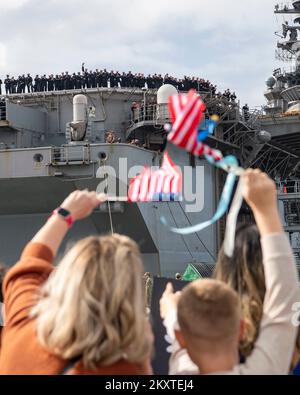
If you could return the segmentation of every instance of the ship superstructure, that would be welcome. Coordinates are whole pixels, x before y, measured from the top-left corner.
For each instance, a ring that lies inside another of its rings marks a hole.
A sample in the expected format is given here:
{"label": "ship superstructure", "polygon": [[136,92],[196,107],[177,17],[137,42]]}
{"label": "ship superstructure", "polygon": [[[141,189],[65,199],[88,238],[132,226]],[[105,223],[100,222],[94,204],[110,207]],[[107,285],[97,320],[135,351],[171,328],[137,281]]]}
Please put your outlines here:
{"label": "ship superstructure", "polygon": [[[136,166],[159,166],[166,141],[164,126],[169,120],[167,99],[173,88],[165,84],[159,91],[105,88],[7,96],[2,102],[0,128],[0,227],[1,237],[0,260],[12,265],[18,257],[20,250],[31,236],[47,218],[50,212],[73,190],[87,188],[95,191],[101,184],[109,189],[116,184],[118,189],[109,192],[118,196],[126,194],[126,190],[119,191],[119,178],[130,177],[128,170]],[[200,234],[184,237],[169,233],[160,223],[160,217],[164,216],[171,225],[182,227],[204,221],[213,216],[224,182],[224,174],[216,170],[205,161],[194,157],[172,146],[167,146],[173,159],[183,169],[187,166],[193,177],[193,193],[204,194],[196,213],[186,207],[195,204],[196,196],[191,196],[190,201],[172,203],[132,204],[112,201],[94,213],[90,220],[75,227],[70,234],[70,239],[75,240],[89,234],[114,231],[132,236],[140,244],[147,270],[155,274],[172,275],[177,272],[182,272],[189,263],[214,264],[224,231],[224,221]],[[257,113],[250,113],[245,121],[237,102],[230,102],[207,93],[203,94],[208,110],[207,115],[217,113],[221,119],[215,135],[209,139],[209,144],[225,153],[235,153],[245,167],[253,165],[263,150],[271,149],[280,156],[287,157],[282,150],[268,143],[269,135],[257,128]],[[119,142],[115,144],[107,144],[105,135],[110,129],[114,131]],[[133,140],[139,140],[139,147],[129,143]],[[114,169],[114,174],[110,174],[108,168]],[[196,190],[196,176],[198,181]]]}
{"label": "ship superstructure", "polygon": [[[272,175],[277,180],[280,206],[286,231],[289,235],[299,265],[300,263],[300,144],[300,0],[292,3],[277,4],[274,11],[277,19],[282,18],[281,31],[276,33],[279,38],[276,51],[276,58],[284,63],[284,67],[274,70],[273,75],[266,80],[267,89],[265,93],[267,103],[257,120],[259,127],[267,131],[272,137],[271,143],[286,153],[286,159],[281,161],[280,157],[276,159],[277,164]],[[274,157],[270,152],[270,158]]]}
{"label": "ship superstructure", "polygon": [[[88,188],[92,190],[103,188],[115,196],[124,196],[127,192],[119,181],[131,178],[130,170],[137,166],[160,166],[164,141],[163,125],[168,119],[166,102],[157,104],[157,91],[101,88],[38,94],[10,95],[4,98],[1,107],[0,136],[0,260],[10,265],[16,261],[23,246],[47,218],[52,210],[73,190]],[[216,203],[216,173],[206,162],[193,159],[191,171],[195,180],[196,166],[200,166],[199,187],[205,194],[200,202],[199,213],[186,212],[186,203],[128,204],[121,201],[112,201],[95,211],[90,219],[74,227],[61,251],[63,251],[70,240],[74,241],[85,236],[113,231],[131,236],[140,244],[147,270],[154,274],[172,275],[183,270],[189,262],[214,264],[218,246],[217,229],[213,228],[203,234],[184,238],[170,234],[160,225],[160,217],[164,216],[174,226],[188,226],[213,215]],[[189,155],[169,146],[172,156],[179,166],[190,166],[191,160]],[[113,130],[118,143],[110,144],[106,143],[106,132]],[[138,139],[139,147],[129,143]],[[136,103],[142,104],[137,109],[133,108]]]}

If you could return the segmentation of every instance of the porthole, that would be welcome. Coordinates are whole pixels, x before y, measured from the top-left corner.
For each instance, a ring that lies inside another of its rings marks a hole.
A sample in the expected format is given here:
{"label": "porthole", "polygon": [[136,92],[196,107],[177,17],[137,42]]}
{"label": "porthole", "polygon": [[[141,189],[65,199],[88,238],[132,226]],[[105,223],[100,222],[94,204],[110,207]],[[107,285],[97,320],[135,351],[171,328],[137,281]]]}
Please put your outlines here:
{"label": "porthole", "polygon": [[101,153],[98,153],[98,158],[103,161],[107,159],[107,154],[103,152],[99,152]]}
{"label": "porthole", "polygon": [[34,162],[37,163],[42,163],[44,158],[42,154],[35,154],[33,160],[34,158]]}

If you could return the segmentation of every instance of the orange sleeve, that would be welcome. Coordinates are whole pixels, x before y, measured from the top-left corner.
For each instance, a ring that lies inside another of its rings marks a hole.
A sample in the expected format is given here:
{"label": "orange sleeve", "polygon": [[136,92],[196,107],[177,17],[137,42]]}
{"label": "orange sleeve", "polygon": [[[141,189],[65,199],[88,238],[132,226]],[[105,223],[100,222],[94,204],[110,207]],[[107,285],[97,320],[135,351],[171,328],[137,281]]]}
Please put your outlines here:
{"label": "orange sleeve", "polygon": [[5,312],[5,327],[8,328],[18,325],[22,325],[23,321],[28,319],[29,312],[36,302],[36,297],[41,286],[46,281],[53,270],[53,254],[47,246],[37,243],[29,243],[24,250],[20,260],[7,274],[4,280],[3,289]]}

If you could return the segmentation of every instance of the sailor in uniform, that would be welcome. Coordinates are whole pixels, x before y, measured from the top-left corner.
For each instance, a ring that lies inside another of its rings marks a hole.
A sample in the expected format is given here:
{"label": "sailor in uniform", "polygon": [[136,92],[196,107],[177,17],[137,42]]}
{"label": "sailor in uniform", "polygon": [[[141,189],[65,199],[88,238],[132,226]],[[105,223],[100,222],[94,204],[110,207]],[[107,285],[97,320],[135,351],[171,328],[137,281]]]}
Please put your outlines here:
{"label": "sailor in uniform", "polygon": [[102,75],[102,83],[103,87],[108,87],[108,73],[106,69],[104,69]]}
{"label": "sailor in uniform", "polygon": [[27,88],[27,92],[30,93],[32,93],[33,89],[33,80],[30,74],[28,73],[25,79],[25,83]]}
{"label": "sailor in uniform", "polygon": [[10,81],[11,92],[12,94],[16,94],[17,92],[17,86],[18,82],[17,81],[13,76]]}
{"label": "sailor in uniform", "polygon": [[80,89],[78,90],[82,89],[82,87],[83,81],[82,76],[80,72],[78,72],[76,78],[76,89]]}
{"label": "sailor in uniform", "polygon": [[64,81],[64,90],[68,90],[71,89],[71,76],[70,76],[68,71],[66,71]]}
{"label": "sailor in uniform", "polygon": [[244,120],[247,122],[248,121],[250,117],[249,108],[248,104],[244,104],[246,105],[242,108],[243,112],[243,114]]}
{"label": "sailor in uniform", "polygon": [[7,75],[5,80],[4,82],[5,86],[6,94],[7,95],[12,93],[11,88],[11,80],[9,75]]}
{"label": "sailor in uniform", "polygon": [[18,85],[17,92],[20,93],[25,93],[25,83],[26,79],[24,74],[21,76],[19,76],[18,81]]}
{"label": "sailor in uniform", "polygon": [[54,91],[54,78],[53,74],[51,74],[48,79],[48,91],[50,92]]}

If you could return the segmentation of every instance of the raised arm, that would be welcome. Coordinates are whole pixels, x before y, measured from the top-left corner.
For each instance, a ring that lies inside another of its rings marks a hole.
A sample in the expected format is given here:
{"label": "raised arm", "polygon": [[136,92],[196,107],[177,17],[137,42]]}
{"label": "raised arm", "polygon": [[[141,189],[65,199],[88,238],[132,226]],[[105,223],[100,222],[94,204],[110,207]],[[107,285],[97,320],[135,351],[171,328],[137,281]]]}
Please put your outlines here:
{"label": "raised arm", "polygon": [[[65,210],[70,214],[72,223],[83,219],[91,215],[92,211],[106,200],[106,196],[102,194],[98,196],[95,192],[81,191],[75,191],[64,201],[60,207]],[[69,228],[67,221],[59,214],[54,214],[35,236],[32,240],[33,243],[38,243],[48,247],[54,256],[56,255],[57,251]]]}
{"label": "raised arm", "polygon": [[284,232],[279,213],[278,208],[277,195],[275,183],[264,173],[259,170],[247,170],[243,177],[244,187],[244,197],[251,208],[255,217],[256,223],[262,238],[271,234],[283,234]]}
{"label": "raised arm", "polygon": [[[52,261],[56,254],[58,249],[70,226],[61,214],[55,213],[47,222],[25,248],[19,261],[8,273],[3,284],[5,311],[5,321],[6,327],[4,333],[5,334],[10,326],[19,325],[28,317],[28,313],[33,306],[36,294],[43,283],[47,280],[53,269]],[[64,210],[69,213],[72,223],[87,217],[92,213],[93,209],[102,203],[106,199],[104,195],[98,195],[94,192],[81,191],[76,191],[69,196],[61,205]]]}
{"label": "raised arm", "polygon": [[299,302],[298,276],[296,270],[296,265],[290,245],[282,227],[278,210],[277,196],[274,182],[266,175],[257,170],[248,170],[244,176],[244,197],[253,211],[261,236],[266,286],[263,315],[260,327],[260,333],[253,352],[244,365],[238,367],[239,372],[243,374],[288,374],[295,344],[297,329],[292,322],[293,312],[292,308],[294,303]]}
{"label": "raised arm", "polygon": [[[235,368],[236,373],[248,375],[257,374],[287,374],[289,369],[295,344],[295,340],[298,329],[292,324],[292,320],[294,312],[292,308],[295,303],[300,301],[298,278],[296,270],[296,265],[290,245],[283,228],[278,210],[277,196],[274,182],[265,174],[258,170],[247,170],[243,176],[244,186],[244,197],[253,211],[261,236],[261,241],[263,253],[263,260],[266,282],[266,291],[263,315],[260,327],[260,333],[253,352],[244,365],[240,365]],[[174,315],[176,311],[176,303],[177,299],[169,285],[161,300],[161,315],[164,320],[168,333],[172,334],[175,325],[177,325]],[[170,371],[178,374],[197,373],[189,363],[180,364],[181,358],[186,358],[187,352],[179,349],[170,359]]]}

